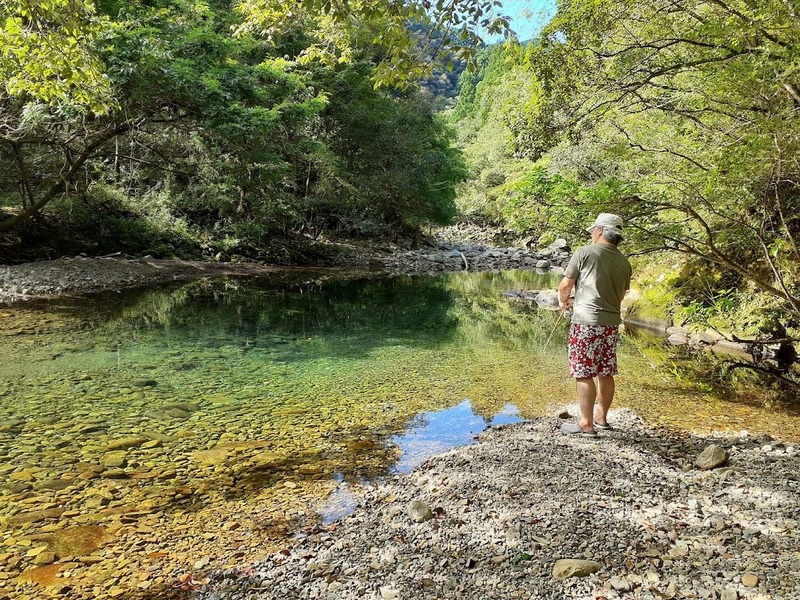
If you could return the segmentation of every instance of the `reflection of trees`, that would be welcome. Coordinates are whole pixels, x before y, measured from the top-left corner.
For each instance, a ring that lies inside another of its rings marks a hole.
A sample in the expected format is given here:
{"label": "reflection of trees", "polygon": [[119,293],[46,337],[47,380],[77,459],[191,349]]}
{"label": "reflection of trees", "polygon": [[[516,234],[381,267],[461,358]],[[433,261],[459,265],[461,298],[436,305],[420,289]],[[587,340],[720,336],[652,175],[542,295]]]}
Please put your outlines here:
{"label": "reflection of trees", "polygon": [[198,281],[169,291],[153,291],[137,296],[136,302],[117,312],[119,316],[107,328],[123,327],[135,332],[168,330],[172,336],[203,337],[209,345],[239,344],[244,338],[254,345],[285,341],[302,342],[303,350],[323,355],[340,354],[362,354],[377,346],[398,343],[440,343],[451,339],[459,323],[449,315],[454,299],[444,280],[407,277],[383,279],[344,279],[324,281],[295,276],[272,277],[249,281],[231,280]]}

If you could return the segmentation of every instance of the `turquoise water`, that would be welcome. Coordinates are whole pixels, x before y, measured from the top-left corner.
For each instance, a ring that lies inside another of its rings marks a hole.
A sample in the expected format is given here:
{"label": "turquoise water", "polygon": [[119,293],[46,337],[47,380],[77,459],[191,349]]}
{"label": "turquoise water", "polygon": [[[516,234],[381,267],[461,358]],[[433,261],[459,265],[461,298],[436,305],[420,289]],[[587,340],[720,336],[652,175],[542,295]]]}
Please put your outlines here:
{"label": "turquoise water", "polygon": [[[98,526],[123,549],[134,568],[146,570],[153,560],[163,561],[165,570],[191,563],[198,532],[215,541],[203,550],[218,561],[256,559],[284,537],[315,521],[331,522],[338,494],[345,511],[353,504],[353,486],[410,470],[430,455],[470,441],[487,425],[532,418],[574,401],[574,385],[568,376],[565,353],[566,322],[553,313],[501,297],[505,291],[554,288],[558,278],[531,272],[465,273],[442,276],[367,277],[318,272],[291,272],[264,279],[200,281],[176,287],[0,309],[0,498],[0,541],[17,561],[9,572],[32,568],[30,536],[71,527]],[[621,346],[618,404],[636,409],[647,418],[696,428],[797,427],[797,415],[772,413],[751,400],[682,381],[674,359],[665,349],[625,337]],[[105,566],[100,556],[76,568],[77,577],[96,578]],[[38,521],[26,514],[51,510]]]}

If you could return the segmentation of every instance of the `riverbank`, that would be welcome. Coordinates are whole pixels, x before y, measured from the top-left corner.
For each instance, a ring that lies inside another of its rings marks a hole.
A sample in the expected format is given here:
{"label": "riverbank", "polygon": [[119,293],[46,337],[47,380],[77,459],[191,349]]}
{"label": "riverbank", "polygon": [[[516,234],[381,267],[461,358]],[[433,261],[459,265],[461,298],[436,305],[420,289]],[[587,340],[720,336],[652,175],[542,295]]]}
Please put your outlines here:
{"label": "riverbank", "polygon": [[[315,530],[258,563],[196,576],[192,583],[203,588],[194,596],[199,600],[246,600],[281,598],[363,598],[384,600],[414,598],[607,598],[708,598],[761,600],[800,597],[800,497],[798,447],[764,435],[705,438],[647,425],[625,409],[612,414],[613,429],[594,441],[559,434],[560,419],[544,417],[523,424],[493,428],[478,436],[478,443],[432,458],[408,476],[396,476],[365,495],[360,509],[331,527]],[[725,465],[705,471],[696,465],[697,456],[712,443],[730,456]],[[570,575],[574,569],[586,569],[585,576]]]}
{"label": "riverbank", "polygon": [[[224,262],[206,261],[186,261],[175,259],[134,258],[116,255],[103,257],[66,257],[56,260],[26,263],[17,265],[0,265],[0,302],[8,303],[27,300],[81,295],[110,290],[118,290],[212,277],[249,277],[265,275],[292,268],[247,261]],[[452,244],[442,241],[417,249],[390,244],[363,244],[344,247],[338,259],[318,266],[329,268],[342,268],[390,273],[481,271],[497,269],[547,269],[566,265],[569,257],[569,249],[563,241],[537,252],[518,248],[500,248],[477,244]]]}

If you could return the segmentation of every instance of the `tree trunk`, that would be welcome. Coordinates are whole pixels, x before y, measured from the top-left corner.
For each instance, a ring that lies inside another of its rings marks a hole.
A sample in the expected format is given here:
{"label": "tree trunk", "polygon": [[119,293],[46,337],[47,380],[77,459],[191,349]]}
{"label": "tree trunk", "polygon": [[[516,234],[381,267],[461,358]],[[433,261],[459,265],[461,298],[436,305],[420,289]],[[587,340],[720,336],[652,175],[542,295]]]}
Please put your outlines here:
{"label": "tree trunk", "polygon": [[57,181],[53,182],[46,192],[35,203],[31,197],[31,204],[21,212],[4,220],[0,221],[0,233],[12,230],[18,225],[36,214],[45,206],[60,194],[67,190],[68,185],[73,182],[77,174],[94,151],[103,144],[124,132],[128,131],[135,125],[131,122],[126,122],[98,136],[94,141],[87,145],[81,153],[71,162],[68,170]]}

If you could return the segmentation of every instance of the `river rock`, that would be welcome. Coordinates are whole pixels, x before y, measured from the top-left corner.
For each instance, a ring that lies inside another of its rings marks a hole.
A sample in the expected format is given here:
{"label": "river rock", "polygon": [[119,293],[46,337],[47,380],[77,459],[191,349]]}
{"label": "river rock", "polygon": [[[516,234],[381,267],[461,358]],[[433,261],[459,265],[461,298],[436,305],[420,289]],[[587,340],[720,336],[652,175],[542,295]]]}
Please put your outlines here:
{"label": "river rock", "polygon": [[136,437],[131,437],[113,441],[109,443],[106,449],[109,451],[119,450],[137,447],[149,441],[150,438],[138,436]]}
{"label": "river rock", "polygon": [[536,297],[536,302],[539,307],[550,309],[557,309],[559,306],[559,301],[557,292],[553,290],[542,290]]}
{"label": "river rock", "polygon": [[598,571],[602,568],[602,564],[595,561],[579,559],[560,559],[555,562],[552,574],[555,579],[562,579],[574,577],[585,577]]}
{"label": "river rock", "polygon": [[55,533],[50,541],[50,545],[54,553],[60,558],[71,556],[80,556],[90,554],[97,550],[106,539],[107,536],[105,528],[101,526],[77,526],[64,529]]}
{"label": "river rock", "polygon": [[673,345],[678,346],[686,345],[688,342],[688,337],[683,333],[673,333],[668,336],[667,342]]}
{"label": "river rock", "polygon": [[695,463],[700,469],[707,470],[713,469],[726,463],[729,458],[729,453],[724,449],[714,444],[711,444],[696,457]]}
{"label": "river rock", "polygon": [[400,592],[394,588],[388,586],[384,586],[380,588],[380,592],[381,600],[400,600]]}
{"label": "river rock", "polygon": [[25,512],[16,514],[8,518],[7,522],[11,525],[18,525],[38,522],[49,519],[58,519],[65,512],[64,509],[56,508]]}
{"label": "river rock", "polygon": [[51,564],[56,561],[56,557],[54,553],[50,551],[44,551],[37,554],[34,558],[32,562],[35,565],[39,566]]}
{"label": "river rock", "polygon": [[626,579],[619,577],[615,576],[610,579],[609,583],[614,590],[619,592],[623,592],[630,591],[632,585]]}
{"label": "river rock", "polygon": [[123,450],[117,450],[119,451],[107,452],[100,460],[102,466],[108,468],[125,468],[127,465],[127,452]]}
{"label": "river rock", "polygon": [[49,490],[58,491],[63,490],[69,487],[74,484],[75,480],[73,479],[52,479],[50,480],[44,481],[35,485],[33,489],[37,491],[45,490]]}
{"label": "river rock", "polygon": [[419,500],[412,500],[407,507],[407,515],[415,522],[420,523],[429,520],[434,516],[430,506]]}
{"label": "river rock", "polygon": [[755,573],[746,572],[742,577],[742,584],[746,587],[756,587],[759,582],[759,578]]}
{"label": "river rock", "polygon": [[131,385],[135,387],[154,387],[158,385],[157,381],[153,379],[143,378],[136,378],[131,381]]}
{"label": "river rock", "polygon": [[728,587],[721,593],[720,600],[739,600],[739,596],[738,591],[734,588]]}

